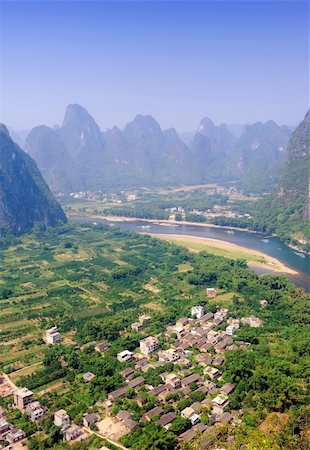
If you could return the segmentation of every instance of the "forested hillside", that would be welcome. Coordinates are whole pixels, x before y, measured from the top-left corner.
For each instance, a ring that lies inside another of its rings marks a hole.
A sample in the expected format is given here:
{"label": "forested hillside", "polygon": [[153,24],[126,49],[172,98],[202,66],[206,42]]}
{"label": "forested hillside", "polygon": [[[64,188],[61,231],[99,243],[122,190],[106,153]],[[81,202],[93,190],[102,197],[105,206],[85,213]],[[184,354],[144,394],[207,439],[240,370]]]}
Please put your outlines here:
{"label": "forested hillside", "polygon": [[50,225],[55,225],[59,222],[66,222],[66,217],[60,206],[54,198],[51,192],[43,178],[34,160],[22,150],[12,140],[6,127],[0,124],[0,230],[6,232],[10,232],[18,234],[28,231],[35,225],[43,227]]}
{"label": "forested hillside", "polygon": [[309,192],[310,168],[310,112],[308,111],[304,119],[292,134],[288,146],[288,159],[276,193],[260,201],[253,209],[254,221],[280,236],[284,241],[302,248],[310,252]]}

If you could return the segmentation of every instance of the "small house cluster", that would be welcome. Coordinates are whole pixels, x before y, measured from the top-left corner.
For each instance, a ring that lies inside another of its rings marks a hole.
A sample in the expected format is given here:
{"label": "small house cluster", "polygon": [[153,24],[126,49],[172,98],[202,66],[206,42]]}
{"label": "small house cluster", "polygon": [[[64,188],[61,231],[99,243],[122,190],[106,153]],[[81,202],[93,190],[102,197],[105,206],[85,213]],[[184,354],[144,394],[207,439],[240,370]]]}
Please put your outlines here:
{"label": "small house cluster", "polygon": [[[179,416],[188,419],[192,426],[189,430],[179,436],[180,443],[189,441],[195,436],[197,431],[204,431],[208,428],[212,428],[212,424],[238,422],[238,412],[230,410],[230,396],[236,387],[230,383],[225,383],[222,377],[222,366],[225,360],[225,351],[230,350],[235,350],[239,348],[247,348],[250,344],[242,342],[235,342],[233,336],[242,323],[253,326],[261,319],[253,318],[233,319],[228,317],[228,309],[224,308],[218,309],[215,313],[205,312],[201,305],[191,307],[191,317],[183,317],[177,320],[175,324],[167,326],[163,335],[149,336],[140,341],[140,351],[136,353],[125,350],[119,353],[117,357],[122,363],[133,363],[121,372],[125,383],[118,389],[108,394],[107,407],[121,405],[129,389],[134,389],[133,398],[141,409],[145,408],[150,398],[155,399],[155,406],[149,410],[145,411],[140,420],[145,421],[154,421],[164,428],[169,429],[174,420]],[[145,373],[152,368],[159,368],[168,363],[173,363],[173,370],[169,372],[162,371],[160,375],[162,382],[153,386],[147,383]],[[115,416],[129,431],[136,429],[139,425],[139,421],[133,420],[130,411],[121,408]],[[185,407],[179,411],[176,404],[179,399],[185,400]],[[208,419],[208,427],[201,422],[202,415]],[[170,411],[165,413],[164,405],[171,405]],[[140,376],[135,376],[137,371],[141,372]],[[208,295],[217,295],[212,291]]]}
{"label": "small house cluster", "polygon": [[41,419],[44,415],[47,410],[47,408],[42,405],[38,401],[34,400],[33,396],[33,392],[26,388],[16,390],[13,394],[14,404],[21,412],[26,413],[31,421],[35,422]]}
{"label": "small house cluster", "polygon": [[3,416],[1,413],[0,420],[0,440],[9,442],[9,444],[13,444],[20,441],[25,438],[26,438],[26,434],[24,431],[17,428],[13,425],[8,422]]}
{"label": "small house cluster", "polygon": [[79,437],[83,434],[83,430],[79,426],[72,422],[71,421],[69,416],[65,410],[63,409],[59,409],[61,410],[56,411],[54,415],[54,424],[62,429],[64,441],[65,440],[69,442],[74,440]]}

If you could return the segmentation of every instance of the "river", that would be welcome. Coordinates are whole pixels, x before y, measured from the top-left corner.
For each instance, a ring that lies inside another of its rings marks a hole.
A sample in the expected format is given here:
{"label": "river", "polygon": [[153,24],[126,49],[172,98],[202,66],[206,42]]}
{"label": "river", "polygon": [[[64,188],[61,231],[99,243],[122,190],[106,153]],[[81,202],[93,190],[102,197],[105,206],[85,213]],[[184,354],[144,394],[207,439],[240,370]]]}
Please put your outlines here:
{"label": "river", "polygon": [[[80,216],[72,216],[71,220],[99,222],[117,226],[125,230],[141,233],[158,234],[175,234],[216,239],[236,244],[250,249],[257,250],[277,259],[287,266],[298,272],[298,274],[284,274],[298,286],[310,293],[310,256],[295,251],[283,243],[279,238],[275,237],[265,238],[253,233],[249,233],[244,231],[230,230],[223,228],[217,228],[206,226],[202,226],[183,224],[160,224],[159,221],[150,222],[138,221],[115,221],[103,219]],[[260,274],[269,273],[274,273],[270,270],[252,266],[253,270]]]}

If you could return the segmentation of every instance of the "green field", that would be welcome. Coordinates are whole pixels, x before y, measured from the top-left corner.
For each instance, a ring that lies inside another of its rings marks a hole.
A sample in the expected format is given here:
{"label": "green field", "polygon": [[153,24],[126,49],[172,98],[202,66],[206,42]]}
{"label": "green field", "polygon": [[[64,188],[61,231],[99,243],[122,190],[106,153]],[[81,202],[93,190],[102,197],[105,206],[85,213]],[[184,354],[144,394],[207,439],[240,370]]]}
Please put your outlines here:
{"label": "green field", "polygon": [[[251,417],[241,432],[243,442],[249,442],[257,435],[253,431],[270,411],[290,413],[292,420],[305,414],[304,407],[307,401],[307,378],[309,363],[309,298],[284,277],[259,276],[247,268],[244,258],[234,260],[213,254],[203,247],[201,252],[189,252],[186,248],[144,235],[127,232],[106,225],[76,224],[48,230],[44,232],[37,230],[31,234],[13,240],[14,244],[0,249],[0,370],[8,374],[17,385],[29,387],[49,410],[48,416],[43,425],[33,426],[9,408],[8,417],[15,425],[28,430],[31,442],[40,441],[41,448],[67,448],[65,443],[42,447],[47,434],[51,440],[50,421],[55,410],[64,408],[76,423],[81,422],[84,413],[95,411],[104,418],[106,413],[103,403],[108,393],[122,385],[123,381],[120,372],[124,367],[116,358],[117,353],[126,348],[136,352],[141,338],[163,332],[167,324],[175,324],[176,319],[190,315],[190,307],[198,303],[213,313],[219,307],[227,307],[232,318],[254,314],[264,321],[263,329],[240,329],[237,338],[252,343],[251,352],[239,350],[228,355],[223,370],[223,380],[235,383],[237,388],[232,400],[232,408]],[[49,347],[42,339],[46,329],[57,324],[64,342],[60,345]],[[130,326],[143,313],[152,317],[151,323],[140,332],[133,331]],[[108,341],[111,345],[103,357],[86,344],[93,341],[97,342]],[[145,410],[136,406],[135,400],[125,399],[122,405],[132,409],[135,417],[140,418]],[[161,381],[158,369],[144,375],[150,384],[158,385]],[[206,287],[215,287],[219,293],[218,298],[207,300]],[[97,376],[92,383],[85,384],[81,376],[89,370]],[[97,448],[103,443],[99,442],[82,444],[77,449]],[[268,298],[269,306],[263,310],[258,302]],[[7,408],[11,400],[1,400],[2,405]],[[283,448],[298,449],[304,447],[292,446]],[[223,446],[222,438],[215,443]],[[172,402],[167,408],[177,408]],[[284,430],[288,437],[291,430]],[[225,433],[233,431],[227,428]]]}

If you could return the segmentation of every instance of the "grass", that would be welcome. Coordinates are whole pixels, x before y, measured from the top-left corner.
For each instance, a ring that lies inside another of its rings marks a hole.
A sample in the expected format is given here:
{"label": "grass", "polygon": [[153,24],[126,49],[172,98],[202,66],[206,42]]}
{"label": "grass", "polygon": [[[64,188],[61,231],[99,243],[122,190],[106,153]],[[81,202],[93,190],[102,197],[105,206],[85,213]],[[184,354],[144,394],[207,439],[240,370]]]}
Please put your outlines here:
{"label": "grass", "polygon": [[43,363],[42,362],[38,362],[13,372],[9,374],[11,380],[15,383],[22,377],[30,375],[39,369],[43,367]]}

